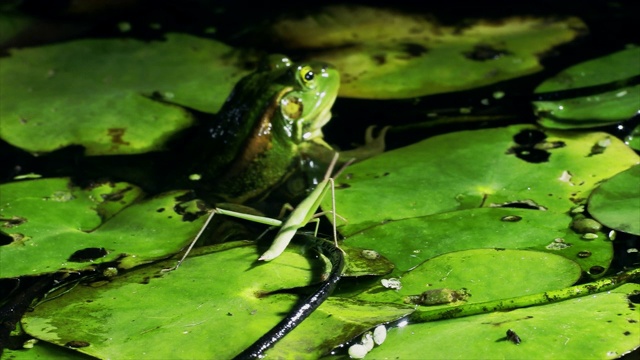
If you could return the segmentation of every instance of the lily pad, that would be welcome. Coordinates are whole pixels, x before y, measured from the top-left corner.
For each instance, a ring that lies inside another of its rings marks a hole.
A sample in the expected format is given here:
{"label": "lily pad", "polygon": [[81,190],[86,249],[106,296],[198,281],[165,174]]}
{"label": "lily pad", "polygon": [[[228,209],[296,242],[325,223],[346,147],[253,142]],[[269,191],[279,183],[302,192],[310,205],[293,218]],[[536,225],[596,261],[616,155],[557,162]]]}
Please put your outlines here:
{"label": "lily pad", "polygon": [[[594,278],[604,275],[613,257],[613,249],[605,234],[600,232],[587,238],[572,229],[570,211],[578,204],[583,204],[596,184],[639,162],[638,156],[623,143],[604,133],[583,133],[543,132],[519,125],[505,128],[458,132],[434,137],[413,145],[392,151],[354,165],[347,169],[345,176],[337,179],[336,203],[338,212],[348,223],[339,223],[339,231],[346,237],[345,244],[377,251],[396,265],[395,275],[399,275],[426,260],[448,252],[481,248],[530,249],[554,253],[579,263],[583,270]],[[610,143],[604,151],[593,155],[593,146],[604,138]],[[322,205],[326,210],[331,207],[329,198]]]}
{"label": "lily pad", "polygon": [[[257,266],[246,260],[254,257],[259,253],[254,246],[244,246],[188,258],[178,270],[160,275],[159,270],[174,263],[163,262],[124,274],[103,287],[81,287],[54,301],[43,303],[23,319],[24,331],[40,339],[61,345],[73,340],[81,340],[91,345],[76,349],[84,353],[103,358],[213,358],[230,358],[239,353],[273,326],[298,301],[296,296],[282,293],[268,294],[277,290],[308,285],[317,280],[322,271],[314,271],[314,265],[305,257],[289,249],[273,261]],[[328,304],[323,304],[311,317],[268,352],[269,356],[279,357],[316,358],[338,344],[376,324],[395,320],[412,312],[414,307],[388,304],[378,306],[352,300],[338,299]],[[215,247],[199,249],[201,254],[215,250]]]}
{"label": "lily pad", "polygon": [[367,249],[355,248],[348,245],[341,245],[340,248],[345,253],[346,267],[343,272],[343,277],[354,277],[372,275],[384,275],[389,273],[394,269],[395,265],[385,257],[373,250]]}
{"label": "lily pad", "polygon": [[423,292],[439,289],[464,290],[468,297],[464,303],[475,303],[509,298],[563,288],[574,284],[580,277],[582,272],[578,264],[561,256],[534,251],[495,249],[473,249],[475,250],[455,251],[431,258],[404,274],[400,279],[403,288],[397,290],[373,288],[357,297],[362,300],[407,303],[416,303],[420,305],[438,305],[445,308],[456,304],[456,301],[440,305],[412,301],[410,297],[415,296],[419,297]]}
{"label": "lily pad", "polygon": [[635,150],[640,152],[640,125],[636,125],[632,131],[629,135],[625,137],[625,143],[630,147]]}
{"label": "lily pad", "polygon": [[594,190],[589,199],[589,203],[588,208],[591,215],[601,223],[610,228],[635,235],[640,235],[640,165],[636,165],[627,170],[620,173],[609,179]]}
{"label": "lily pad", "polygon": [[146,42],[128,39],[89,39],[39,47],[12,50],[10,57],[0,59],[0,92],[4,95],[0,105],[0,116],[3,120],[0,136],[11,144],[33,153],[49,152],[70,145],[83,145],[88,155],[132,154],[160,150],[171,135],[193,124],[192,115],[179,105],[211,113],[218,111],[237,80],[247,72],[238,66],[233,49],[219,42],[182,34],[168,34],[165,41]]}
{"label": "lily pad", "polygon": [[[469,317],[417,324],[391,329],[384,344],[373,349],[368,358],[378,359],[389,358],[411,358],[418,354],[425,359],[465,359],[471,357],[481,359],[508,358],[598,358],[618,358],[624,354],[638,348],[640,312],[637,305],[630,304],[628,296],[640,292],[640,284],[625,284],[612,291],[551,304],[514,310],[507,312],[498,312]],[[515,332],[521,341],[518,345],[507,338],[506,332],[510,329]]]}
{"label": "lily pad", "polygon": [[0,278],[49,273],[63,269],[70,270],[90,269],[95,264],[117,261],[120,268],[125,269],[175,254],[193,238],[204,222],[203,211],[197,208],[190,208],[192,203],[180,199],[187,191],[173,191],[148,199],[140,200],[142,193],[139,188],[126,183],[104,184],[88,189],[83,189],[73,186],[67,178],[52,178],[11,183],[0,185],[0,191],[3,195],[0,216],[2,220],[2,231],[11,241],[0,246],[0,255],[2,262],[0,269]]}
{"label": "lily pad", "polygon": [[[541,132],[528,126],[518,125],[502,128],[456,132],[434,137],[406,147],[388,152],[349,167],[343,176],[337,179],[336,196],[337,212],[349,222],[340,226],[340,233],[349,236],[370,227],[396,220],[481,207],[508,207],[525,208],[548,211],[564,217],[574,205],[585,201],[596,184],[638,163],[640,158],[622,142],[605,133]],[[611,142],[603,152],[591,156],[594,145],[605,138]],[[330,209],[330,199],[324,199],[323,208]],[[532,144],[526,144],[531,138],[535,139]]]}
{"label": "lily pad", "polygon": [[[603,275],[613,257],[613,248],[605,233],[598,232],[598,239],[585,240],[582,235],[574,232],[569,226],[571,219],[568,215],[538,210],[507,208],[481,208],[463,210],[387,222],[383,224],[370,227],[347,238],[345,242],[351,245],[375,250],[395,264],[396,268],[394,274],[398,275],[417,266],[426,260],[448,252],[475,249],[528,249],[546,252],[562,256],[579,264],[584,271],[594,276]],[[518,221],[507,221],[515,217]]]}
{"label": "lily pad", "polygon": [[412,14],[386,9],[364,6],[338,6],[327,6],[321,11],[315,11],[306,17],[281,20],[273,26],[272,33],[285,46],[318,50],[314,52],[314,57],[333,64],[340,70],[342,82],[339,95],[347,97],[378,99],[394,99],[414,97],[473,88],[533,73],[542,69],[540,62],[541,55],[559,45],[570,41],[586,31],[584,23],[577,18],[551,19],[527,17],[511,17],[492,22],[484,20],[466,21],[463,27],[441,25],[426,14]]}
{"label": "lily pad", "polygon": [[3,355],[8,359],[17,360],[93,360],[96,358],[76,352],[71,349],[36,340],[33,346],[29,345],[25,348],[16,350],[8,349],[4,349]]}
{"label": "lily pad", "polygon": [[601,126],[626,120],[637,114],[640,107],[640,86],[637,79],[640,75],[640,69],[637,64],[640,63],[640,47],[633,47],[622,51],[578,64],[567,69],[542,83],[535,91],[537,94],[550,93],[560,100],[540,101],[533,102],[535,111],[539,118],[540,124],[548,128],[569,129]]}

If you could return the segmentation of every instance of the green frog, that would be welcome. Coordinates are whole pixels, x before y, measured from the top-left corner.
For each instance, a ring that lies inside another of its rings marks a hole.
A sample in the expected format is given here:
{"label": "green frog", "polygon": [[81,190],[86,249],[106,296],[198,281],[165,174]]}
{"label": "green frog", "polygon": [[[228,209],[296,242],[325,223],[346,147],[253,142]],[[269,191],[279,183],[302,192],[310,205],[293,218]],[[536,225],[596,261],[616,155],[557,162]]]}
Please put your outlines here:
{"label": "green frog", "polygon": [[203,131],[204,141],[194,141],[194,144],[205,144],[195,150],[196,155],[189,173],[198,175],[190,177],[198,179],[201,189],[226,202],[243,203],[250,199],[258,198],[287,179],[295,168],[295,161],[302,152],[333,152],[323,139],[322,128],[331,118],[331,108],[337,96],[340,82],[339,72],[333,67],[323,62],[295,63],[283,55],[272,55],[265,60],[256,71],[246,76],[238,82],[213,122]]}

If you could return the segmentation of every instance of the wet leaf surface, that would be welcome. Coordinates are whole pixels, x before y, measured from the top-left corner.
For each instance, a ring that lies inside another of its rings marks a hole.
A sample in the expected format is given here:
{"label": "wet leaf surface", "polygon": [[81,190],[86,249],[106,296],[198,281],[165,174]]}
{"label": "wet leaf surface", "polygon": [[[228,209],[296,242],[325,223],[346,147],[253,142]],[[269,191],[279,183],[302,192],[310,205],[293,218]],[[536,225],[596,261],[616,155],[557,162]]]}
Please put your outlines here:
{"label": "wet leaf surface", "polygon": [[[563,216],[575,205],[585,201],[596,184],[638,163],[639,157],[623,143],[604,133],[541,132],[530,127],[517,125],[504,128],[455,132],[431,138],[403,148],[388,152],[350,167],[337,181],[336,201],[339,206],[338,212],[349,221],[345,225],[338,220],[340,232],[348,237],[370,227],[381,226],[390,221],[484,207],[521,208],[544,211]],[[593,146],[602,139],[609,139],[611,143],[602,154],[590,156]],[[523,144],[517,137],[529,132],[540,133],[542,140],[534,140],[533,144]],[[528,156],[537,151],[547,154],[549,159],[541,162]],[[330,208],[328,200],[323,203],[325,208]]]}
{"label": "wet leaf surface", "polygon": [[640,164],[629,169],[614,176],[596,188],[589,199],[589,210],[592,216],[604,225],[615,230],[636,235],[640,235]]}
{"label": "wet leaf surface", "polygon": [[[573,358],[616,358],[638,347],[638,324],[640,316],[637,305],[630,304],[628,296],[640,291],[639,284],[627,284],[613,291],[552,304],[509,311],[407,326],[390,330],[386,342],[368,354],[367,359],[404,358],[412,358],[417,354],[426,359],[446,358],[457,359],[467,359],[472,353],[474,358],[483,359],[508,358],[563,358],[569,355]],[[510,328],[521,338],[521,343],[517,345],[507,339],[506,333]]]}
{"label": "wet leaf surface", "polygon": [[637,65],[640,61],[640,47],[630,47],[628,49],[572,66],[544,82],[535,89],[536,93],[550,93],[552,98],[561,98],[557,100],[533,102],[534,109],[539,118],[539,123],[548,128],[566,129],[595,127],[610,124],[629,119],[636,114],[640,108],[640,69]]}
{"label": "wet leaf surface", "polygon": [[34,153],[49,152],[71,145],[83,145],[88,155],[133,154],[163,149],[166,141],[178,131],[194,124],[193,115],[175,104],[202,111],[214,113],[218,111],[234,84],[246,72],[237,66],[233,49],[221,43],[184,34],[168,34],[165,41],[144,42],[130,39],[81,40],[26,49],[12,50],[10,57],[0,59],[0,90],[4,97],[0,104],[0,116],[3,120],[0,136],[13,145]]}
{"label": "wet leaf surface", "polygon": [[331,63],[338,67],[342,75],[341,96],[374,99],[393,99],[414,97],[473,88],[532,73],[541,70],[540,56],[558,45],[571,41],[586,30],[586,26],[578,18],[550,19],[527,17],[511,17],[496,21],[474,20],[467,21],[464,27],[444,26],[423,12],[405,13],[400,11],[364,6],[331,6],[302,18],[298,17],[280,21],[273,26],[273,35],[289,48],[314,48],[314,57]]}
{"label": "wet leaf surface", "polygon": [[[438,289],[465,290],[468,294],[468,299],[464,300],[465,303],[475,303],[521,296],[570,286],[581,277],[581,269],[577,263],[557,255],[534,251],[495,249],[477,249],[450,252],[433,257],[414,267],[399,277],[403,287],[399,290],[385,289],[381,286],[374,287],[358,296],[359,299],[371,301],[408,303],[410,296],[415,296],[427,291]],[[457,303],[442,305],[442,309]]]}
{"label": "wet leaf surface", "polygon": [[[54,302],[43,303],[24,318],[23,325],[27,332],[41,339],[62,345],[73,339],[85,341],[91,345],[76,350],[98,357],[199,358],[203,357],[230,358],[240,352],[272,327],[299,299],[295,296],[283,293],[267,294],[278,290],[308,285],[318,281],[322,264],[291,250],[269,263],[256,264],[249,259],[256,258],[258,252],[254,246],[241,246],[216,252],[216,247],[200,249],[200,256],[190,257],[177,271],[161,274],[160,269],[174,265],[175,260],[155,264],[127,273],[100,287],[82,286]],[[268,352],[269,356],[315,358],[377,323],[393,321],[412,312],[414,307],[390,304],[377,305],[345,299],[335,299],[323,305],[298,329]],[[217,263],[225,266],[211,266]]]}
{"label": "wet leaf surface", "polygon": [[[476,358],[617,357],[638,347],[637,283],[605,291],[580,282],[602,277],[601,281],[628,281],[609,278],[616,265],[608,227],[621,229],[637,223],[637,155],[610,133],[543,131],[533,125],[451,132],[349,167],[337,183],[337,212],[349,221],[340,224],[347,266],[339,291],[266,354],[270,358],[319,358],[347,341],[359,341],[363,332],[405,318],[415,322],[391,329],[388,340],[366,358]],[[74,144],[85,146],[88,154],[131,154],[162,150],[168,138],[218,110],[256,50],[284,51],[298,58],[317,57],[338,65],[342,74],[344,96],[376,99],[405,98],[474,88],[532,74],[557,60],[572,65],[585,44],[557,47],[585,34],[590,19],[524,16],[442,23],[421,13],[360,6],[332,6],[277,22],[272,31],[278,34],[277,46],[258,44],[248,51],[191,35],[168,33],[164,42],[121,39],[87,39],[17,50],[0,59],[2,138],[35,154]],[[276,324],[303,295],[314,289],[327,272],[327,262],[308,246],[294,245],[274,262],[259,264],[254,260],[263,249],[245,241],[200,248],[176,272],[164,273],[160,270],[175,265],[177,255],[200,227],[202,205],[177,198],[186,192],[176,191],[147,199],[136,185],[108,182],[84,189],[72,186],[67,178],[1,184],[0,277],[20,277],[11,281],[29,280],[27,275],[80,270],[115,264],[98,279],[87,279],[73,288],[58,288],[23,319],[28,335],[41,339],[32,350],[4,350],[10,358],[125,358],[231,358]],[[564,105],[565,112],[554,113],[540,105],[541,124],[560,128],[598,125],[627,118],[628,109],[637,108],[637,47],[606,56],[594,48],[597,58],[570,67],[540,86],[538,95],[554,109]],[[381,123],[393,123],[423,99],[393,102],[393,116],[373,116]],[[546,301],[574,295],[577,286],[584,286],[588,295],[548,305]],[[334,121],[351,121],[366,110],[362,107],[335,117]],[[486,305],[493,301],[510,303],[509,309]],[[464,308],[468,317],[452,319],[454,312]],[[624,140],[637,149],[637,133]],[[529,87],[523,94],[527,105],[533,96]],[[529,121],[529,107],[518,120]],[[154,29],[154,39],[169,30]]]}
{"label": "wet leaf surface", "polygon": [[[170,256],[179,251],[193,238],[205,220],[203,216],[196,216],[190,221],[185,221],[183,215],[176,212],[186,202],[178,200],[186,191],[174,191],[141,201],[142,192],[138,187],[124,183],[104,183],[89,189],[74,187],[66,177],[16,182],[0,185],[2,195],[2,231],[12,238],[12,242],[0,246],[1,261],[0,278],[50,273],[62,270],[78,270],[89,269],[100,263],[117,262],[120,268],[130,268],[137,265]],[[17,222],[4,219],[24,219]]]}

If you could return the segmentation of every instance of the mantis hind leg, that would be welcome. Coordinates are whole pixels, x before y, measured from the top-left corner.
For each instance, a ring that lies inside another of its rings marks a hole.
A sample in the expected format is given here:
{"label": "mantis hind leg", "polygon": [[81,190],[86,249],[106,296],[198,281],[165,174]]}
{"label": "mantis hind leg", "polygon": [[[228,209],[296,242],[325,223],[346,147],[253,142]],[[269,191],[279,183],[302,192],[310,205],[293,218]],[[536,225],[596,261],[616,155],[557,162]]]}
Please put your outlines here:
{"label": "mantis hind leg", "polygon": [[186,258],[189,254],[199,239],[202,235],[212,219],[216,212],[215,209],[210,211],[211,213],[197,234],[191,242],[183,255],[176,265],[172,267],[163,269],[162,268],[161,272],[168,272],[173,271],[178,269],[178,268]]}

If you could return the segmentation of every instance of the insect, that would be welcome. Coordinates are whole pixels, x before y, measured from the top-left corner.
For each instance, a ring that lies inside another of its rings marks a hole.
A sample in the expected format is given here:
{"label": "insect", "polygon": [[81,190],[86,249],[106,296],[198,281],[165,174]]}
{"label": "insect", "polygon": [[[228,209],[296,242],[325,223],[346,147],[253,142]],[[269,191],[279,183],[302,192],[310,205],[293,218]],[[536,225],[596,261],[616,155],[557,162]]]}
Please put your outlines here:
{"label": "insect", "polygon": [[521,340],[519,336],[513,330],[509,329],[508,329],[506,333],[506,335],[507,339],[517,345],[521,343]]}
{"label": "insect", "polygon": [[[334,178],[338,177],[346,167],[350,165],[355,159],[348,160],[339,171],[332,177],[331,175],[339,157],[339,153],[336,153],[333,158],[327,170],[323,179],[307,197],[292,211],[287,220],[283,222],[279,220],[222,209],[216,208],[212,211],[208,218],[185,252],[185,253],[175,266],[164,270],[165,272],[176,270],[186,258],[216,213],[252,221],[280,228],[270,248],[261,255],[258,260],[265,261],[269,261],[274,259],[280,255],[286,248],[298,230],[306,225],[310,222],[318,222],[318,217],[327,213],[331,213],[333,218],[333,237],[335,245],[338,249],[337,239],[335,203],[334,184]],[[332,210],[328,212],[316,213],[319,206],[330,187],[332,194]]]}
{"label": "insect", "polygon": [[286,248],[298,230],[312,221],[318,221],[318,217],[328,212],[316,213],[327,191],[331,187],[332,195],[332,208],[330,212],[333,217],[333,243],[319,239],[318,244],[322,251],[330,260],[332,268],[328,277],[315,292],[299,303],[275,326],[233,359],[258,359],[263,357],[263,353],[297,326],[327,299],[334,289],[341,277],[344,266],[344,254],[337,244],[334,181],[345,168],[352,163],[354,159],[349,160],[332,178],[333,169],[339,157],[337,152],[333,158],[322,181],[316,187],[291,213],[285,222],[278,220],[216,208],[212,212],[199,232],[189,246],[183,256],[175,266],[162,271],[176,270],[185,259],[216,213],[254,221],[268,225],[281,227],[269,249],[260,256],[258,260],[269,261],[279,256]]}

